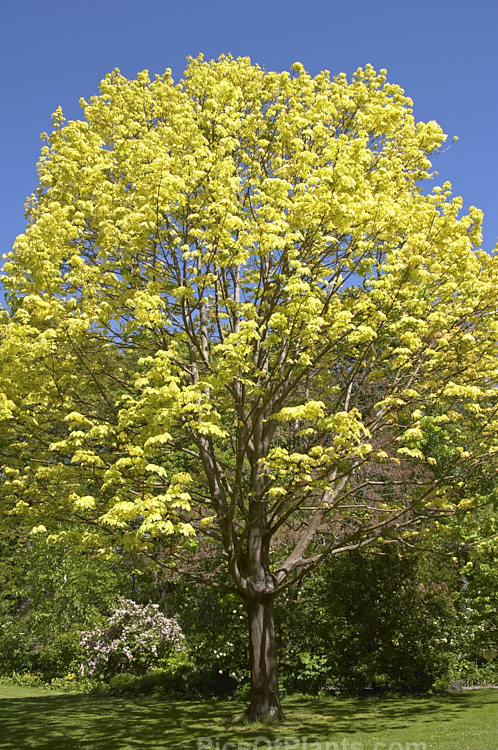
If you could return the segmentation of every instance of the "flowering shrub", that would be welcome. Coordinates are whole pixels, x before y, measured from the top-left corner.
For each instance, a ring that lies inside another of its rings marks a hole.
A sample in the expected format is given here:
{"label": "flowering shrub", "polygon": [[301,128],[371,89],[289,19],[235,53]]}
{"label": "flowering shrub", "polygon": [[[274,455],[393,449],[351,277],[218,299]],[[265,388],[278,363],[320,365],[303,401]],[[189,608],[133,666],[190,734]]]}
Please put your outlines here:
{"label": "flowering shrub", "polygon": [[141,675],[173,652],[182,650],[183,633],[174,618],[168,618],[160,612],[157,604],[140,605],[128,599],[118,598],[118,605],[104,627],[97,628],[91,631],[82,632],[81,643],[86,655],[86,662],[81,665],[79,674],[101,675],[107,678],[122,672],[126,672]]}

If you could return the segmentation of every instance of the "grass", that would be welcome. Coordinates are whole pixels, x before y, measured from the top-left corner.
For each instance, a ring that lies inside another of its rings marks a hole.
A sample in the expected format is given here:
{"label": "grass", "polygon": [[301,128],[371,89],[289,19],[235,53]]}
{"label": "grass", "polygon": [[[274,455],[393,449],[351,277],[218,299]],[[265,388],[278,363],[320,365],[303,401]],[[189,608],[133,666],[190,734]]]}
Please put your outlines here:
{"label": "grass", "polygon": [[253,726],[234,722],[234,715],[243,711],[241,703],[215,701],[193,702],[174,702],[142,696],[131,698],[54,694],[41,689],[1,684],[0,689],[0,749],[73,750],[191,750],[269,750],[291,748],[298,750],[496,750],[498,731],[498,690],[470,691],[455,695],[382,699],[372,698],[358,699],[289,697],[284,700],[285,723],[277,727]]}

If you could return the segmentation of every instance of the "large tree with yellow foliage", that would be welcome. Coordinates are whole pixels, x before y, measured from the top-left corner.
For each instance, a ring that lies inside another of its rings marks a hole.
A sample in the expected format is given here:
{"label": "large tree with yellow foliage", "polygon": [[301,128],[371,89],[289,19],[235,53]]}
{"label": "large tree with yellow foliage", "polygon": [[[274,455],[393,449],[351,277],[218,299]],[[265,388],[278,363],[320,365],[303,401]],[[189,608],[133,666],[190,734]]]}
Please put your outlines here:
{"label": "large tree with yellow foliage", "polygon": [[429,192],[423,183],[431,177],[431,157],[446,139],[436,122],[415,123],[410,98],[369,65],[352,76],[308,75],[299,63],[286,73],[266,72],[246,59],[190,59],[183,81],[175,85],[169,71],[151,81],[145,71],[130,81],[114,70],[101,84],[99,95],[82,104],[84,119],[67,122],[57,110],[39,162],[39,188],[27,205],[28,224],[4,266],[8,305],[1,330],[0,409],[4,425],[2,495],[5,515],[31,520],[35,532],[76,525],[81,541],[103,549],[117,545],[153,556],[161,544],[163,565],[204,538],[223,550],[233,584],[248,612],[252,691],[251,718],[280,716],[273,616],[274,597],[328,556],[370,544],[380,537],[408,540],[419,522],[479,502],[464,486],[467,472],[490,471],[497,439],[497,260],[479,250],[481,214],[475,209],[460,217],[461,202],[446,184]]}

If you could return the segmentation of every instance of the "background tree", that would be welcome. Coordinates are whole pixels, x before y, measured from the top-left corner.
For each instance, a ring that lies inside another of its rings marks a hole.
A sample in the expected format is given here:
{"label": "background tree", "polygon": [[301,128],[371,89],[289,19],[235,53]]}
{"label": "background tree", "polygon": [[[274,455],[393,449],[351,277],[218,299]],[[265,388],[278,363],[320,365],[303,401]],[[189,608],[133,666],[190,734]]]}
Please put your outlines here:
{"label": "background tree", "polygon": [[[437,123],[415,123],[408,97],[368,65],[348,82],[343,74],[331,80],[326,70],[312,79],[298,63],[290,73],[265,72],[246,59],[203,62],[202,57],[190,61],[183,81],[175,86],[169,71],[151,82],[145,71],[129,82],[116,70],[102,82],[100,95],[82,103],[84,120],[67,122],[58,110],[39,163],[39,187],[28,207],[28,226],[7,263],[5,284],[12,310],[2,329],[2,409],[14,439],[5,450],[2,493],[7,513],[19,513],[48,528],[52,522],[86,522],[88,543],[139,550],[167,567],[185,553],[207,554],[210,545],[223,548],[234,591],[243,598],[248,617],[251,676],[251,718],[280,717],[273,610],[275,597],[331,555],[362,548],[382,537],[401,538],[422,519],[452,512],[457,502],[473,503],[462,488],[467,470],[491,471],[496,442],[497,262],[478,249],[481,215],[475,208],[460,218],[461,199],[451,197],[449,185],[424,193],[420,182],[431,177],[429,156],[445,139]],[[436,471],[438,458],[427,453],[427,436],[436,430],[452,456],[445,471]]]}
{"label": "background tree", "polygon": [[392,544],[385,543],[362,552],[356,550],[329,560],[296,590],[287,594],[291,600],[277,605],[277,620],[282,618],[281,633],[284,672],[287,686],[316,692],[325,685],[331,685],[344,692],[357,694],[367,689],[377,691],[427,691],[445,680],[449,683],[453,659],[450,642],[456,631],[457,611],[455,604],[458,594],[458,568],[448,557],[418,550],[407,552]]}
{"label": "background tree", "polygon": [[46,681],[76,672],[84,655],[80,644],[81,630],[99,625],[116,601],[117,590],[130,591],[132,586],[126,564],[116,567],[89,554],[72,554],[64,541],[47,542],[44,535],[30,536],[27,529],[17,528],[14,533],[3,533],[0,543],[0,673],[9,675],[28,672],[43,676]]}

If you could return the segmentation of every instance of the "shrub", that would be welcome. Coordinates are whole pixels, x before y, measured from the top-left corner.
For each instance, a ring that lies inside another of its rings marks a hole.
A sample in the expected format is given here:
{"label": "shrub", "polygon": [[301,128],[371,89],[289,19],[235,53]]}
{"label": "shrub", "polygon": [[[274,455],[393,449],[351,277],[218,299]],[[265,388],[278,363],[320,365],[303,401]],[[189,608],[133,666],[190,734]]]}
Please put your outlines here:
{"label": "shrub", "polygon": [[[315,692],[320,688],[332,685],[350,693],[360,693],[367,688],[382,691],[427,691],[438,681],[448,679],[452,660],[451,637],[457,616],[451,591],[446,582],[439,562],[421,554],[400,556],[395,548],[386,545],[376,554],[350,553],[331,561],[322,572],[304,584],[300,591],[289,592],[287,606],[278,605],[277,616],[281,624],[280,647],[283,653],[281,675],[287,688]],[[292,597],[301,599],[297,608]]]}
{"label": "shrub", "polygon": [[120,597],[116,608],[104,626],[82,633],[81,644],[85,654],[85,661],[80,668],[80,674],[101,675],[107,679],[124,672],[134,675],[143,675],[155,665],[160,665],[173,651],[182,649],[183,632],[174,618],[169,618],[159,611],[159,604],[140,605],[130,600]]}
{"label": "shrub", "polygon": [[[184,579],[169,588],[165,604],[169,611],[177,613],[177,618],[185,637],[190,666],[182,668],[181,682],[177,680],[177,688],[194,696],[218,696],[231,694],[249,680],[247,630],[247,617],[242,600],[235,594],[208,587],[204,587]],[[227,577],[220,570],[214,575],[206,562],[205,575],[220,584],[229,584]]]}
{"label": "shrub", "polygon": [[46,682],[76,670],[84,657],[80,643],[82,630],[88,630],[102,623],[106,615],[115,604],[117,592],[126,595],[130,590],[130,579],[122,570],[116,572],[111,562],[81,552],[72,547],[68,541],[50,541],[39,535],[33,538],[20,530],[10,538],[3,534],[0,540],[0,673],[9,675],[14,672],[40,674]]}

